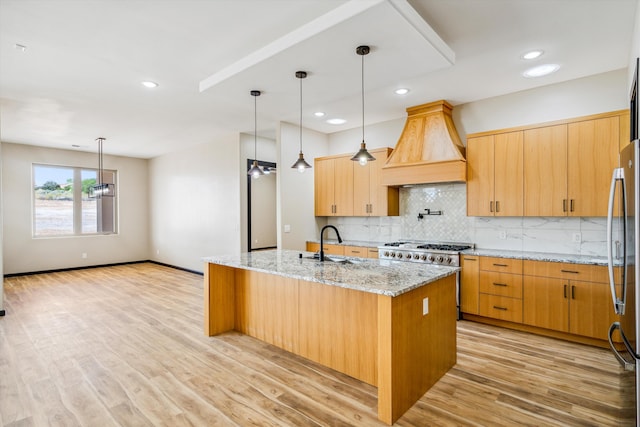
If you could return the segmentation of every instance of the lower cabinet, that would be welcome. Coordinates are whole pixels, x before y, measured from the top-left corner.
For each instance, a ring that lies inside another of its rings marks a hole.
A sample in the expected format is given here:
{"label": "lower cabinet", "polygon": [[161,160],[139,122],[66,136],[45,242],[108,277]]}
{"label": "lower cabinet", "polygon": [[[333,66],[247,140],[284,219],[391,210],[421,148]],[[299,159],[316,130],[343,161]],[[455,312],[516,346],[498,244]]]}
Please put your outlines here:
{"label": "lower cabinet", "polygon": [[522,323],[522,260],[518,259],[497,258],[491,257],[480,257],[479,286],[479,315],[486,317],[518,323]]}
{"label": "lower cabinet", "polygon": [[479,256],[463,255],[461,257],[460,290],[460,311],[463,313],[478,315],[479,313]]}
{"label": "lower cabinet", "polygon": [[[330,255],[345,255],[344,250],[345,246],[341,245],[333,244],[323,244],[323,248],[325,255],[329,254]],[[320,249],[320,244],[313,242],[306,242],[306,250],[310,252],[318,252]]]}
{"label": "lower cabinet", "polygon": [[[524,281],[524,311],[523,322],[528,325],[599,339],[606,340],[609,327],[617,318],[611,301],[610,288],[607,278],[607,268],[602,266],[526,261]],[[544,272],[545,276],[527,274],[527,273]]]}
{"label": "lower cabinet", "polygon": [[[339,255],[366,258],[378,258],[378,249],[376,248],[361,246],[354,246],[334,244],[324,244],[324,251],[325,255]],[[310,252],[318,252],[320,248],[320,244],[316,242],[308,242],[306,244],[306,250]]]}

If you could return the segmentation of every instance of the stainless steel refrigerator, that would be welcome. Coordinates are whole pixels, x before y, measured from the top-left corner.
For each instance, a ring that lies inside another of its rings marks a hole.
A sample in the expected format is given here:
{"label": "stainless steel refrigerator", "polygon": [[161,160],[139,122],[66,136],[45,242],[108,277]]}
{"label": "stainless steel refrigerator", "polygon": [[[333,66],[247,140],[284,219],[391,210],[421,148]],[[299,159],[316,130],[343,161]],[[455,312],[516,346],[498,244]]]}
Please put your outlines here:
{"label": "stainless steel refrigerator", "polygon": [[[638,348],[640,328],[638,324],[639,317],[636,312],[640,306],[638,287],[640,280],[640,270],[636,269],[636,265],[640,265],[639,235],[640,229],[640,197],[638,191],[640,187],[640,151],[639,142],[636,138],[621,152],[619,168],[614,170],[611,183],[607,224],[609,277],[611,288],[612,303],[619,320],[613,323],[609,330],[609,343],[614,354],[624,369],[621,384],[621,391],[623,395],[623,401],[632,402],[635,407],[635,415],[636,425],[640,425],[640,413],[638,409],[638,400],[640,388],[640,357]],[[624,419],[633,418],[632,408],[625,408]]]}

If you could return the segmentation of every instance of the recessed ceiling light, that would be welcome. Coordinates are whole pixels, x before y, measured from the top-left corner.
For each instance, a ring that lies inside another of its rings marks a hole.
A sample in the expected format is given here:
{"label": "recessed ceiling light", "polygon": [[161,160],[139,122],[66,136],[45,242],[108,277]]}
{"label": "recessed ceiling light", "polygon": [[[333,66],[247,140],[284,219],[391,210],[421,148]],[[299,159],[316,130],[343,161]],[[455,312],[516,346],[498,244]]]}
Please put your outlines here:
{"label": "recessed ceiling light", "polygon": [[399,88],[394,91],[396,95],[403,95],[407,94],[410,90],[406,88]]}
{"label": "recessed ceiling light", "polygon": [[531,50],[533,51],[529,51],[521,55],[521,58],[526,60],[530,60],[535,59],[541,56],[544,52],[545,51],[539,50]]}
{"label": "recessed ceiling light", "polygon": [[346,123],[346,121],[345,119],[337,118],[332,118],[334,119],[329,119],[328,118],[327,123],[334,125],[340,125]]}
{"label": "recessed ceiling light", "polygon": [[557,64],[546,64],[531,68],[527,70],[522,75],[527,78],[532,78],[544,76],[552,73],[557,71],[561,67]]}
{"label": "recessed ceiling light", "polygon": [[158,87],[158,83],[151,81],[144,81],[143,80],[142,85],[148,88],[154,88]]}
{"label": "recessed ceiling light", "polygon": [[320,111],[316,111],[318,112],[314,112],[314,116],[317,117],[321,117],[325,116],[325,113]]}

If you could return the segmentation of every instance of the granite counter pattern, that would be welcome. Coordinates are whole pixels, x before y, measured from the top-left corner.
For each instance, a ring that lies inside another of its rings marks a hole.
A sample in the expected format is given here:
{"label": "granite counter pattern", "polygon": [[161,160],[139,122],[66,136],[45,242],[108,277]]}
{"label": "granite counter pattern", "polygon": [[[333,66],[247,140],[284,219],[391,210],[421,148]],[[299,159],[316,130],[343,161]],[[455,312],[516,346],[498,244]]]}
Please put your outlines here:
{"label": "granite counter pattern", "polygon": [[270,250],[245,253],[238,255],[229,255],[205,257],[202,261],[235,268],[251,270],[267,273],[308,281],[394,297],[456,273],[461,268],[445,266],[436,266],[396,261],[348,257],[355,264],[346,264],[328,261],[322,262],[304,257],[312,256],[312,252],[306,252],[287,250]]}
{"label": "granite counter pattern", "polygon": [[595,256],[557,253],[535,252],[505,250],[483,249],[470,249],[461,252],[461,255],[471,255],[491,257],[496,257],[527,260],[557,262],[579,264],[598,265],[607,266],[607,258]]}

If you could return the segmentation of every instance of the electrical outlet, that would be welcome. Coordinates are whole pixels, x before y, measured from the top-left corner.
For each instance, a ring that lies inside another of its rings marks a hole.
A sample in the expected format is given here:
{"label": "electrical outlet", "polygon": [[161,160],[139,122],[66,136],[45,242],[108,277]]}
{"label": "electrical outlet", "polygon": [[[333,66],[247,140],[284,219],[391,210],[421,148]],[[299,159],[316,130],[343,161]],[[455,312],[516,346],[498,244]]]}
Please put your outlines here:
{"label": "electrical outlet", "polygon": [[88,257],[87,253],[82,253],[81,255],[82,259],[87,259]]}
{"label": "electrical outlet", "polygon": [[423,315],[427,315],[429,312],[429,301],[428,297],[427,297],[423,299]]}
{"label": "electrical outlet", "polygon": [[581,233],[577,232],[575,233],[573,233],[572,241],[575,243],[581,243]]}
{"label": "electrical outlet", "polygon": [[291,226],[289,224],[285,224],[287,225],[284,225],[284,231],[285,233],[289,233],[291,230]]}
{"label": "electrical outlet", "polygon": [[501,230],[500,232],[499,230],[499,239],[504,240],[506,240],[507,235],[505,230]]}
{"label": "electrical outlet", "polygon": [[156,251],[156,255],[160,255],[160,251],[158,248]]}

